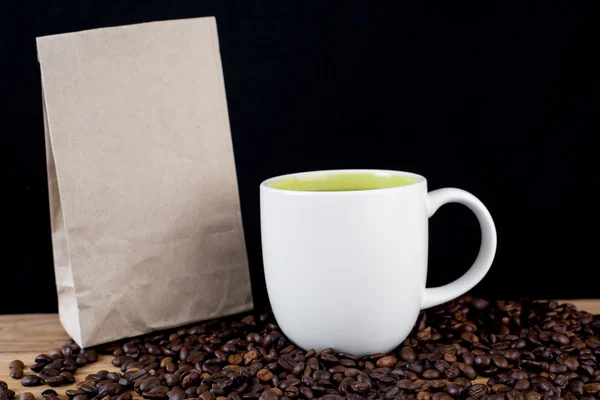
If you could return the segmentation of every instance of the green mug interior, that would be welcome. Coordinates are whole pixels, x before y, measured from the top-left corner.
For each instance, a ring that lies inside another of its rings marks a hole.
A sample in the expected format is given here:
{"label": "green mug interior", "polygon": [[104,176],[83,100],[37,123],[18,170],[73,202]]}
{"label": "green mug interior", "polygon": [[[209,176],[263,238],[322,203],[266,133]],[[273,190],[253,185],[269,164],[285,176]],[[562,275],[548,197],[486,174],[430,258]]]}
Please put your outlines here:
{"label": "green mug interior", "polygon": [[410,185],[416,183],[419,179],[413,176],[407,175],[388,173],[354,172],[323,172],[288,176],[271,181],[266,185],[272,188],[283,190],[296,191],[310,191],[329,192],[352,191],[358,191],[382,189],[398,187]]}

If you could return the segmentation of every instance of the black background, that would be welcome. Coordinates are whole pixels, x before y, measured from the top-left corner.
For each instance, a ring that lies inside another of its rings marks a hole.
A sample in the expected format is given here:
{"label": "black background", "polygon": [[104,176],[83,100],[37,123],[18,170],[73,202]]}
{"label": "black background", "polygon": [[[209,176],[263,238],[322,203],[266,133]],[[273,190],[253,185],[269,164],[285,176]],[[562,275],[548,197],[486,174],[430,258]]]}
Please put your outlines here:
{"label": "black background", "polygon": [[[266,302],[261,260],[258,197],[258,183],[269,176],[298,171],[335,168],[381,168],[413,171],[427,176],[430,190],[451,185],[472,192],[486,204],[496,221],[499,239],[497,256],[490,273],[473,292],[492,297],[543,297],[566,298],[599,297],[598,281],[591,277],[598,264],[597,148],[593,139],[599,132],[600,83],[598,2],[459,2],[277,1],[67,1],[4,1],[0,10],[0,127],[4,165],[2,191],[5,206],[2,230],[5,236],[0,281],[0,313],[57,311],[51,249],[39,72],[35,44],[36,36],[149,21],[214,15],[217,19],[244,222],[256,302]],[[459,277],[476,257],[479,233],[474,216],[460,206],[452,205],[443,208],[431,219],[428,286],[443,284]]]}

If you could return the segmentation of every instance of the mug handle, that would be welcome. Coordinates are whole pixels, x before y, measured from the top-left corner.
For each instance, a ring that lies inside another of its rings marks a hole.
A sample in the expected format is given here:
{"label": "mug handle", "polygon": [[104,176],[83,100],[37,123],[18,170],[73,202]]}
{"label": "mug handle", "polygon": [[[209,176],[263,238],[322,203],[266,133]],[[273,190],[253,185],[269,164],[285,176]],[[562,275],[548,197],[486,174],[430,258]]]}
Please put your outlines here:
{"label": "mug handle", "polygon": [[449,203],[458,203],[466,206],[477,216],[481,231],[481,245],[477,258],[468,271],[455,281],[439,287],[425,289],[422,304],[422,309],[426,309],[457,298],[471,289],[480,282],[489,270],[495,255],[497,244],[497,236],[494,222],[488,210],[479,199],[464,190],[453,188],[445,188],[432,191],[428,194],[428,217],[432,216],[443,205]]}

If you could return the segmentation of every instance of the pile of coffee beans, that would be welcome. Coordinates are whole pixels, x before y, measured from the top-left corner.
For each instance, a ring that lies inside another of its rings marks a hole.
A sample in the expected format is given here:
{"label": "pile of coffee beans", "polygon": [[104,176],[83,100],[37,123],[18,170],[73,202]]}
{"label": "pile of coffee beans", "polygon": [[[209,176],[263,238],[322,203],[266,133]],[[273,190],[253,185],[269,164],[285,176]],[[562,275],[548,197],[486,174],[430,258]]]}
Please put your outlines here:
{"label": "pile of coffee beans", "polygon": [[36,357],[33,364],[29,368],[40,375],[33,374],[23,377],[24,373],[24,363],[20,360],[15,360],[10,363],[9,368],[9,373],[12,378],[18,379],[22,378],[21,384],[26,387],[39,386],[45,384],[54,387],[75,382],[74,375],[78,368],[90,363],[96,362],[98,358],[96,349],[82,350],[73,340],[69,340],[62,348],[51,349],[47,354],[41,354]]}
{"label": "pile of coffee beans", "polygon": [[[547,301],[489,301],[467,296],[423,312],[411,334],[398,349],[389,354],[372,354],[361,358],[331,349],[305,351],[296,347],[283,335],[270,313],[245,315],[220,319],[190,327],[162,333],[156,333],[90,350],[82,350],[71,340],[62,348],[37,357],[31,369],[40,374],[22,377],[23,386],[45,383],[56,386],[73,382],[73,374],[77,367],[97,359],[97,353],[111,353],[114,357],[112,364],[122,372],[97,371],[76,384],[76,390],[68,390],[65,395],[74,400],[129,400],[140,395],[148,400],[235,400],[248,399],[271,400],[321,399],[325,400],[398,399],[438,400],[447,399],[591,399],[600,398],[600,316],[577,310],[573,305]],[[17,378],[23,374],[23,365],[17,361],[11,364],[11,376]],[[0,399],[15,395],[0,381]],[[51,388],[43,393],[45,400],[56,400],[57,393]]]}

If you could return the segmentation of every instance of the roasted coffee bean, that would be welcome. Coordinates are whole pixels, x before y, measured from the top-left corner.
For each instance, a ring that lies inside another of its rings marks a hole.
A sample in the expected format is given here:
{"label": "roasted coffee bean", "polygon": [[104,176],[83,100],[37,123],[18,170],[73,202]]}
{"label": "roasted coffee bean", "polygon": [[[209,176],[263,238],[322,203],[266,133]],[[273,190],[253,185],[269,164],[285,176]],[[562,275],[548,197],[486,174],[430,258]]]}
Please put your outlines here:
{"label": "roasted coffee bean", "polygon": [[59,374],[62,376],[63,376],[65,385],[66,384],[71,384],[75,382],[75,377],[70,372],[64,371]]}
{"label": "roasted coffee bean", "polygon": [[484,354],[485,355],[477,356],[476,356],[474,360],[474,364],[478,367],[488,367],[492,361],[490,357]]}
{"label": "roasted coffee bean", "polygon": [[23,377],[24,373],[23,369],[20,367],[12,367],[10,368],[9,369],[9,375],[14,379],[20,379]]}
{"label": "roasted coffee bean", "polygon": [[416,353],[412,347],[410,346],[403,346],[400,352],[400,357],[405,361],[413,361],[417,359],[417,357]]}
{"label": "roasted coffee bean", "polygon": [[492,358],[492,360],[497,367],[503,369],[508,369],[508,362],[504,356],[498,355],[494,355]]}
{"label": "roasted coffee bean", "polygon": [[116,382],[122,377],[122,375],[116,372],[109,372],[106,377],[106,379],[109,379]]}
{"label": "roasted coffee bean", "polygon": [[16,359],[18,360],[14,360],[9,363],[9,369],[16,368],[24,369],[25,367],[25,363],[24,365],[23,361]]}
{"label": "roasted coffee bean", "polygon": [[339,359],[332,354],[328,353],[322,353],[320,357],[321,361],[328,364],[334,364],[339,362]]}
{"label": "roasted coffee bean", "polygon": [[43,397],[50,396],[58,396],[58,392],[52,389],[47,389],[43,391],[42,390],[41,394]]}
{"label": "roasted coffee bean", "polygon": [[470,388],[472,385],[472,383],[470,379],[463,377],[459,377],[454,380],[454,383],[466,388]]}
{"label": "roasted coffee bean", "polygon": [[270,370],[266,369],[260,369],[256,374],[256,375],[260,380],[265,382],[270,381],[273,377],[274,376],[272,372]]}
{"label": "roasted coffee bean", "polygon": [[438,379],[440,376],[441,375],[439,371],[435,369],[431,369],[424,371],[422,374],[423,378],[428,379]]}
{"label": "roasted coffee bean", "polygon": [[314,371],[312,377],[316,380],[327,380],[331,378],[331,373],[327,372],[329,371],[320,370],[316,370],[318,371]]}
{"label": "roasted coffee bean", "polygon": [[[281,396],[280,395],[275,389],[269,389],[262,393],[262,394],[259,398],[259,400],[279,400]],[[206,400],[208,399],[203,399]]]}
{"label": "roasted coffee bean", "polygon": [[589,383],[584,385],[583,388],[583,392],[586,394],[594,394],[600,392],[600,382],[592,382],[594,383]]}
{"label": "roasted coffee bean", "polygon": [[[149,377],[141,381],[139,385],[139,390],[143,393],[148,392],[155,387],[161,385],[161,380],[157,377]],[[191,386],[200,380],[200,376],[196,373],[192,372],[185,377],[189,380],[182,379],[182,387],[185,389]]]}
{"label": "roasted coffee bean", "polygon": [[75,362],[78,367],[81,367],[85,365],[90,362],[86,355],[85,354],[81,354],[76,357]]}
{"label": "roasted coffee bean", "polygon": [[55,375],[57,376],[47,377],[49,378],[44,378],[44,380],[49,386],[56,387],[61,385],[66,382],[65,377],[61,375]]}
{"label": "roasted coffee bean", "polygon": [[133,381],[127,377],[123,376],[118,381],[118,383],[127,388],[131,388],[132,385],[133,387]]}
{"label": "roasted coffee bean", "polygon": [[344,376],[351,377],[355,377],[362,373],[361,372],[359,369],[354,368],[347,368],[344,372]]}
{"label": "roasted coffee bean", "polygon": [[0,399],[4,400],[5,399],[11,399],[15,396],[15,392],[13,390],[6,388],[2,388],[4,389],[0,389]]}
{"label": "roasted coffee bean", "polygon": [[43,369],[55,369],[59,370],[64,367],[64,360],[60,359],[58,359],[51,361],[52,362],[46,364]]}
{"label": "roasted coffee bean", "polygon": [[376,365],[379,368],[383,368],[385,367],[390,368],[394,366],[398,360],[392,355],[388,356],[385,356],[377,360]]}
{"label": "roasted coffee bean", "polygon": [[31,364],[30,369],[34,372],[39,373],[46,365],[46,363],[36,363],[32,365]]}
{"label": "roasted coffee bean", "polygon": [[125,392],[117,396],[116,397],[114,400],[132,400],[133,398],[132,393],[130,392]]}
{"label": "roasted coffee bean", "polygon": [[414,382],[408,379],[403,379],[396,382],[396,386],[402,389],[407,390],[412,390],[416,388],[417,386]]}
{"label": "roasted coffee bean", "polygon": [[291,371],[292,371],[294,367],[297,363],[289,354],[287,354],[280,357],[277,362],[280,366],[286,370]]}
{"label": "roasted coffee bean", "polygon": [[302,382],[298,379],[288,379],[280,382],[278,386],[280,389],[285,391],[288,387],[292,386],[296,386],[300,384]]}
{"label": "roasted coffee bean", "polygon": [[34,400],[35,398],[33,394],[29,392],[24,392],[19,396],[19,400]]}
{"label": "roasted coffee bean", "polygon": [[483,397],[483,396],[487,395],[488,391],[488,387],[482,384],[476,384],[472,386],[471,386],[468,391],[468,395],[472,397],[479,398]]}
{"label": "roasted coffee bean", "polygon": [[43,379],[45,379],[49,377],[53,377],[59,375],[60,373],[60,371],[56,369],[52,368],[44,368],[40,373],[40,377]]}
{"label": "roasted coffee bean", "polygon": [[505,393],[504,398],[507,400],[524,400],[525,398],[522,393],[515,390],[511,390],[511,391]]}
{"label": "roasted coffee bean", "polygon": [[161,385],[153,388],[148,392],[143,392],[142,395],[144,398],[154,400],[162,399],[166,399],[168,397],[167,394],[168,390],[169,392],[169,388],[163,385]]}
{"label": "roasted coffee bean", "polygon": [[85,392],[77,389],[78,390],[66,390],[65,393],[69,398],[73,398],[78,395],[85,395]]}
{"label": "roasted coffee bean", "polygon": [[81,383],[76,385],[76,387],[86,393],[87,396],[94,396],[98,394],[98,388],[94,385],[87,383]]}
{"label": "roasted coffee bean", "polygon": [[453,397],[460,397],[462,393],[466,390],[465,388],[455,383],[451,383],[446,386],[446,390],[449,395]]}
{"label": "roasted coffee bean", "polygon": [[460,376],[460,371],[457,365],[451,365],[449,368],[444,371],[444,376],[445,374],[446,378],[451,380],[456,378],[456,377]]}
{"label": "roasted coffee bean", "polygon": [[530,386],[531,386],[529,380],[525,379],[520,379],[515,383],[514,388],[515,390],[524,391],[529,390]]}
{"label": "roasted coffee bean", "polygon": [[405,375],[406,379],[408,379],[412,381],[414,381],[419,378],[418,377],[416,374],[411,371],[405,371]]}
{"label": "roasted coffee bean", "polygon": [[24,377],[23,377],[21,381],[21,385],[27,387],[39,386],[43,384],[44,382],[42,379],[35,375],[28,375]]}

